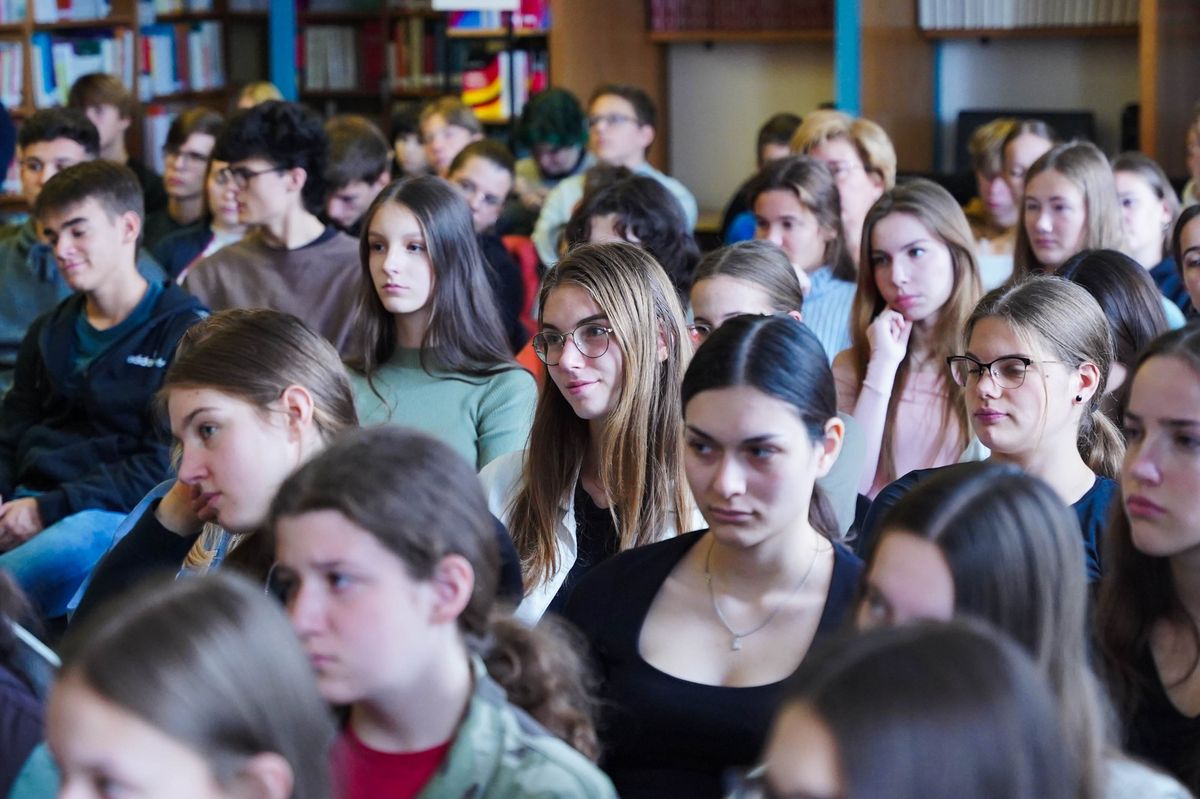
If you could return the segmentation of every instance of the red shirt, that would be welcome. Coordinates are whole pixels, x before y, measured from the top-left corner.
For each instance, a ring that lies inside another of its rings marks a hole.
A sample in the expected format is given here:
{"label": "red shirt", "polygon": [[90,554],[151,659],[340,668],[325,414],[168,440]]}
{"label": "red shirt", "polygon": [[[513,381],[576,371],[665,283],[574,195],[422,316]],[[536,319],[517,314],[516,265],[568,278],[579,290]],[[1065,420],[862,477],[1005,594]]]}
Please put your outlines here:
{"label": "red shirt", "polygon": [[332,766],[336,795],[341,799],[374,799],[381,796],[390,799],[411,799],[417,796],[440,766],[451,746],[452,740],[431,749],[415,752],[391,753],[374,750],[363,744],[347,724],[333,748]]}

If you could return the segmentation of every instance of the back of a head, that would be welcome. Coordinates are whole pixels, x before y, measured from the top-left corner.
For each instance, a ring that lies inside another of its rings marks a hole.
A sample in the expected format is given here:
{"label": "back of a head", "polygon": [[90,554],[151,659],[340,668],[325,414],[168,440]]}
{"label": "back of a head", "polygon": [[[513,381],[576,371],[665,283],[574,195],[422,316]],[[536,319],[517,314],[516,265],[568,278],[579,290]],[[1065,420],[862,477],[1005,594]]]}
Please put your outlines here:
{"label": "back of a head", "polygon": [[351,184],[359,182],[373,184],[390,171],[392,148],[375,123],[365,117],[356,115],[343,115],[330,118],[325,124],[325,131],[329,141],[329,157],[325,172],[325,183],[329,191],[335,192]]}
{"label": "back of a head", "polygon": [[24,148],[37,143],[48,142],[58,139],[68,139],[77,142],[91,158],[98,158],[100,149],[99,132],[83,111],[75,108],[54,107],[38,110],[21,125],[18,134],[18,147]]}
{"label": "back of a head", "polygon": [[764,240],[749,240],[735,243],[710,252],[701,259],[694,274],[693,285],[704,280],[722,276],[752,284],[764,292],[771,302],[774,313],[802,312],[803,294],[796,272],[782,249]]}
{"label": "back of a head", "polygon": [[333,719],[319,694],[311,666],[280,607],[249,582],[227,573],[170,582],[155,581],[132,591],[89,618],[81,629],[72,629],[64,646],[61,679],[78,678],[92,691],[195,751],[207,762],[219,784],[228,788],[250,758],[262,753],[278,753],[290,764],[294,782],[291,796],[300,799],[324,799],[329,796],[328,750],[334,735]]}
{"label": "back of a head", "polygon": [[533,96],[524,109],[516,135],[517,141],[526,146],[545,145],[556,149],[574,146],[585,146],[588,139],[587,118],[579,101],[571,92],[561,88],[550,88]]}
{"label": "back of a head", "polygon": [[897,161],[895,150],[890,138],[882,127],[869,119],[852,117],[844,112],[835,110],[821,109],[806,115],[792,139],[791,148],[794,153],[808,154],[821,143],[835,139],[845,139],[854,146],[865,169],[879,177],[887,190],[895,185]]}
{"label": "back of a head", "polygon": [[131,118],[135,109],[135,101],[132,93],[118,77],[107,73],[97,72],[80,76],[69,89],[67,104],[69,108],[80,110],[102,105],[111,105],[116,107],[121,118]]}
{"label": "back of a head", "polygon": [[165,396],[172,388],[211,388],[261,408],[269,407],[289,385],[302,386],[313,396],[313,419],[326,440],[343,429],[358,427],[358,420],[348,373],[333,345],[291,314],[266,309],[233,309],[214,314],[191,327],[182,338],[164,380],[159,396]]}
{"label": "back of a head", "polygon": [[135,174],[127,166],[110,161],[97,159],[73,165],[54,175],[42,188],[34,204],[33,215],[43,222],[49,215],[65,212],[93,199],[100,205],[110,220],[131,212],[143,218],[144,204],[142,188]]}
{"label": "back of a head", "polygon": [[236,112],[230,119],[215,144],[213,158],[232,163],[258,157],[284,169],[301,168],[307,173],[301,195],[306,209],[312,213],[319,213],[325,198],[325,172],[328,155],[329,141],[320,118],[299,104],[272,100]]}
{"label": "back of a head", "polygon": [[1037,799],[1081,796],[1080,770],[1061,732],[1054,701],[1033,664],[1019,648],[985,628],[959,621],[946,624],[918,624],[874,631],[837,639],[807,656],[792,681],[792,692],[776,726],[786,719],[788,707],[798,704],[811,710],[823,722],[838,748],[842,794],[847,799],[962,799],[966,797],[1003,797],[1007,799]]}

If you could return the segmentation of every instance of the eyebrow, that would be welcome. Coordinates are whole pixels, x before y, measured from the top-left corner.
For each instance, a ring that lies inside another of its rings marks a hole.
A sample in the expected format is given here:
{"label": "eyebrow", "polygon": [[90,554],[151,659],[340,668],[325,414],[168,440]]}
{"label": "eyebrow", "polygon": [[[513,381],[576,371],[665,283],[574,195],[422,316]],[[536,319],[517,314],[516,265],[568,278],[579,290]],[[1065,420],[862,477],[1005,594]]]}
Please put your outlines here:
{"label": "eyebrow", "polygon": [[[933,241],[927,237],[921,237],[917,239],[900,246],[896,251],[902,251],[921,243],[928,243]],[[887,253],[888,251],[881,248],[874,248],[871,249]]]}
{"label": "eyebrow", "polygon": [[204,406],[193,410],[193,411],[186,415],[182,421],[182,428],[188,428],[195,417],[204,412],[214,410],[214,408],[208,406]]}
{"label": "eyebrow", "polygon": [[[1165,427],[1178,428],[1188,428],[1200,426],[1200,420],[1190,419],[1162,418],[1157,421]],[[1126,420],[1141,423],[1143,418],[1127,410],[1125,413]]]}
{"label": "eyebrow", "polygon": [[[62,223],[59,229],[62,229],[74,226],[81,223],[85,223],[87,221],[85,217],[76,217]],[[42,223],[43,231],[47,233],[53,232],[56,230]]]}
{"label": "eyebrow", "polygon": [[[737,443],[741,445],[764,443],[770,442],[780,438],[779,434],[768,433],[752,436],[742,439]],[[711,440],[716,440],[713,436],[693,425],[687,423],[686,429],[696,435]]]}
{"label": "eyebrow", "polygon": [[[600,313],[582,319],[576,322],[574,326],[575,327],[595,321],[607,320],[607,314]],[[543,322],[543,329],[547,328],[561,332],[561,329],[551,323]]]}

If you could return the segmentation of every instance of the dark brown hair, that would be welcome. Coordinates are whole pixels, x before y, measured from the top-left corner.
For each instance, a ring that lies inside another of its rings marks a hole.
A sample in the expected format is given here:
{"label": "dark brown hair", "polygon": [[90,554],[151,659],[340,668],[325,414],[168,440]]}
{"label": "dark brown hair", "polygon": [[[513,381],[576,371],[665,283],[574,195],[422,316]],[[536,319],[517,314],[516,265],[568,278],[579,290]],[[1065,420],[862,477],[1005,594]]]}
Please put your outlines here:
{"label": "dark brown hair", "polygon": [[329,118],[324,125],[329,141],[329,155],[325,171],[326,192],[335,193],[355,182],[373,184],[389,171],[393,154],[392,148],[375,123],[365,117],[354,115],[340,115]]}
{"label": "dark brown hair", "polygon": [[183,146],[192,134],[206,134],[216,139],[220,133],[224,124],[224,118],[220,113],[204,107],[194,107],[181,112],[172,122],[169,128],[165,142],[165,150],[177,150]]}
{"label": "dark brown hair", "polygon": [[33,215],[41,221],[49,214],[64,212],[91,199],[97,200],[111,221],[128,212],[136,213],[140,219],[144,217],[144,202],[142,189],[135,174],[127,166],[106,160],[98,159],[72,165],[56,174],[43,186],[34,203]]}

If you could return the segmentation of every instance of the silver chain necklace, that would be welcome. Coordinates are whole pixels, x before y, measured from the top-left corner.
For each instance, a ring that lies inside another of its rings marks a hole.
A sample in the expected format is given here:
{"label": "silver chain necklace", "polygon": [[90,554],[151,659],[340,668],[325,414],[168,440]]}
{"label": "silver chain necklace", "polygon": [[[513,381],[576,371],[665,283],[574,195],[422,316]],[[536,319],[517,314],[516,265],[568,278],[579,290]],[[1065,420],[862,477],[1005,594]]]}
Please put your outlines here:
{"label": "silver chain necklace", "polygon": [[706,554],[705,567],[705,577],[712,607],[720,623],[731,636],[730,651],[740,651],[742,647],[742,639],[754,634],[766,627],[779,613],[791,598],[796,595],[806,582],[814,567],[820,548],[814,548],[814,554],[804,575],[779,605],[768,615],[766,619],[752,629],[743,633],[735,632],[727,621],[717,602],[713,586],[713,576],[710,569],[711,557],[716,538],[710,540],[710,545]]}

